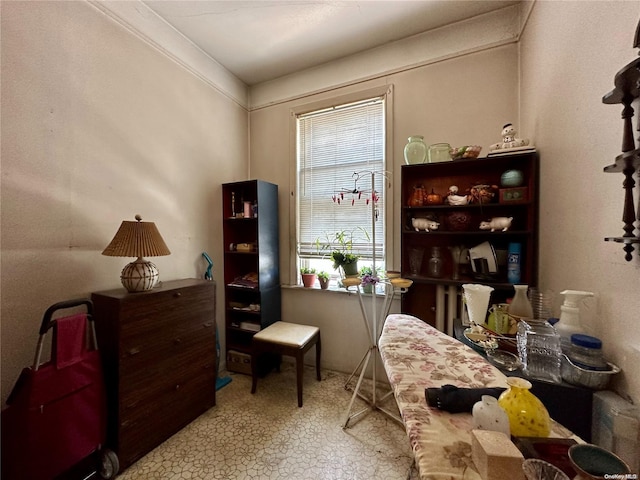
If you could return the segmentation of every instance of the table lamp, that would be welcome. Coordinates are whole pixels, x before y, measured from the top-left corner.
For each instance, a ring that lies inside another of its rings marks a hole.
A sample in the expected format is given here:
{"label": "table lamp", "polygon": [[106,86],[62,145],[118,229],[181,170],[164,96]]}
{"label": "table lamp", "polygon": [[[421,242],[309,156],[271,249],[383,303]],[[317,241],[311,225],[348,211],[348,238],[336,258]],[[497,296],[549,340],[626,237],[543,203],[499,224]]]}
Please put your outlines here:
{"label": "table lamp", "polygon": [[135,261],[125,266],[121,273],[121,281],[124,287],[130,292],[142,292],[150,290],[155,286],[159,278],[158,268],[151,262],[142,258],[152,256],[165,256],[171,253],[153,222],[142,222],[141,215],[135,215],[136,221],[123,221],[112,240],[101,254],[108,256],[131,257],[138,257]]}

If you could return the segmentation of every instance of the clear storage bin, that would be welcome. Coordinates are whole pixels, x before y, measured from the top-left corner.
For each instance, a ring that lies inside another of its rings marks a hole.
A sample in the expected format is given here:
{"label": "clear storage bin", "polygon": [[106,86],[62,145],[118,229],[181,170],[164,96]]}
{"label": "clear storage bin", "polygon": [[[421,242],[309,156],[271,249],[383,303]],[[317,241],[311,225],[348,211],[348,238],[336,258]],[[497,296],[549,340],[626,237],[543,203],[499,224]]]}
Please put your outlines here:
{"label": "clear storage bin", "polygon": [[561,368],[562,362],[560,337],[553,326],[544,320],[534,320],[529,319],[518,322],[517,343],[518,354],[522,363],[524,374],[532,378],[558,383],[562,382]]}

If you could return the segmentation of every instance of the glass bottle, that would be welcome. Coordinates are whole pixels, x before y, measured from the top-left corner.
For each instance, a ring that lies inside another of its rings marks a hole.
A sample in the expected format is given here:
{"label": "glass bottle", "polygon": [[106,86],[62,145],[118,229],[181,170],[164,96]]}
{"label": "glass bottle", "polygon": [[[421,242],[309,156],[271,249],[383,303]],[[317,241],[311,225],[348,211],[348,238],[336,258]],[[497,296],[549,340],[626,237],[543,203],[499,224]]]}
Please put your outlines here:
{"label": "glass bottle", "polygon": [[413,192],[409,200],[409,206],[414,207],[418,207],[423,206],[424,202],[424,186],[420,184],[413,187]]}
{"label": "glass bottle", "polygon": [[412,275],[419,275],[422,267],[423,258],[424,254],[424,250],[420,248],[411,248],[409,251],[409,270]]}
{"label": "glass bottle", "polygon": [[443,270],[443,259],[441,254],[440,247],[434,246],[431,251],[431,257],[428,264],[428,274],[430,277],[439,278],[442,276]]}
{"label": "glass bottle", "polygon": [[427,146],[424,142],[423,136],[416,135],[408,137],[408,142],[404,148],[404,156],[406,164],[410,165],[413,164],[420,164],[425,162],[427,155]]}
{"label": "glass bottle", "polygon": [[515,294],[509,306],[509,314],[517,319],[526,318],[533,318],[534,316],[532,306],[527,296],[528,285],[514,285]]}
{"label": "glass bottle", "polygon": [[505,303],[501,303],[497,304],[493,304],[489,311],[490,313],[487,322],[489,329],[490,329],[499,334],[508,334],[511,328],[508,313],[508,309],[509,305]]}
{"label": "glass bottle", "polygon": [[533,437],[548,437],[550,430],[550,419],[548,411],[542,402],[534,395],[530,391],[532,384],[527,380],[517,377],[508,377],[506,380],[508,387],[500,396],[497,403],[505,410],[509,418],[510,430],[512,436]]}

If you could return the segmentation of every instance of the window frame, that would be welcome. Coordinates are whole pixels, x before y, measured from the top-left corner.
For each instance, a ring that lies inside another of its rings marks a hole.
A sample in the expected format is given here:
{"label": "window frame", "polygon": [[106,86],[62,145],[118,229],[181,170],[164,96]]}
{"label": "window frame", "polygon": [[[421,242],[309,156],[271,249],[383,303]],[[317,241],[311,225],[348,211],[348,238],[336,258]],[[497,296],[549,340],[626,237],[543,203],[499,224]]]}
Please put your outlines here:
{"label": "window frame", "polygon": [[[299,266],[300,262],[297,254],[298,232],[297,206],[298,202],[297,137],[297,116],[304,114],[341,105],[363,101],[375,97],[384,97],[385,141],[384,164],[383,168],[385,175],[383,180],[384,210],[381,215],[384,220],[384,262],[388,269],[393,263],[392,255],[394,251],[393,232],[394,219],[392,215],[394,202],[393,195],[393,182],[391,168],[394,162],[392,157],[393,147],[392,115],[393,109],[393,85],[386,85],[335,97],[329,97],[323,100],[290,108],[290,187],[289,234],[290,238],[289,249],[290,258],[289,265],[289,284],[294,285],[300,284]],[[338,272],[330,268],[331,277],[336,277]],[[368,186],[370,182],[368,178],[363,178],[363,184]],[[377,265],[382,264],[382,259],[377,260]]]}

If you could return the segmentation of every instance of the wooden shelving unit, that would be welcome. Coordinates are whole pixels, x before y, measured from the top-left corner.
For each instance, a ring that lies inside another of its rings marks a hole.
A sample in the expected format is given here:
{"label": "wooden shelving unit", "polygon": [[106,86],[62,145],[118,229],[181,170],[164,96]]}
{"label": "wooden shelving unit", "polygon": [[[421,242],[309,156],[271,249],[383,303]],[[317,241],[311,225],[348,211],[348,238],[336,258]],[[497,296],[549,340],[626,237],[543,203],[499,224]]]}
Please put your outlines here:
{"label": "wooden shelving unit", "polygon": [[281,299],[279,267],[278,194],[278,186],[259,180],[223,184],[223,214],[225,314],[227,370],[250,374],[249,356],[251,339],[256,332],[279,320],[281,315]]}
{"label": "wooden shelving unit", "polygon": [[[482,158],[456,160],[445,162],[402,166],[401,221],[402,276],[413,280],[413,286],[402,297],[402,311],[418,317],[435,326],[438,313],[437,286],[446,286],[448,290],[466,283],[482,283],[496,288],[492,302],[502,301],[513,295],[512,284],[507,281],[506,259],[509,244],[515,242],[521,244],[521,284],[536,285],[538,272],[538,155],[534,152]],[[491,201],[476,202],[461,206],[445,204],[416,206],[410,206],[414,188],[421,185],[426,192],[445,196],[451,186],[456,185],[461,196],[474,186],[481,184],[498,186]],[[461,263],[456,278],[454,261],[449,247],[471,248],[488,241],[497,253],[498,272],[490,276],[482,276],[473,272],[470,263]],[[502,174],[509,169],[522,171],[526,192],[523,197],[515,200],[503,200],[500,196]],[[492,231],[479,229],[480,223],[493,217],[514,217],[508,231]],[[428,263],[433,247],[439,247],[444,263],[441,275],[437,278],[429,275]],[[412,218],[425,218],[439,222],[438,228],[430,231],[416,231],[412,224]],[[421,264],[417,270],[411,266],[410,253],[414,250],[422,250],[424,254]]]}

